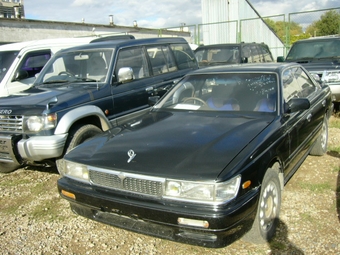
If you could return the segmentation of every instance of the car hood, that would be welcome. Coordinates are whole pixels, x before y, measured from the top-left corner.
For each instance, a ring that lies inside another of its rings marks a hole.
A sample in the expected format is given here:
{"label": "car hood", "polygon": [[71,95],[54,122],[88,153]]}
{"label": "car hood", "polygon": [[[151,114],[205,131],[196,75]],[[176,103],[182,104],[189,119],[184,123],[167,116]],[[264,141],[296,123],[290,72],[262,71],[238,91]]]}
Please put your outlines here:
{"label": "car hood", "polygon": [[[83,84],[78,84],[76,85],[72,85],[67,86],[63,85],[56,87],[33,87],[27,90],[5,97],[1,98],[0,103],[0,111],[3,110],[10,111],[12,115],[23,115],[27,112],[31,115],[37,113],[41,114],[41,110],[46,108],[47,105],[50,104],[49,108],[56,105],[61,105],[70,104],[70,102],[75,102],[72,99],[76,98],[85,102],[90,100],[89,98],[93,91],[97,91],[97,87],[95,85]],[[78,101],[74,103],[82,103]]]}
{"label": "car hood", "polygon": [[302,65],[309,71],[315,72],[321,74],[325,70],[330,70],[339,69],[340,71],[340,63],[339,61],[340,59],[334,58],[322,58],[318,59],[308,59],[304,60],[304,59],[299,60],[299,59],[294,61]]}
{"label": "car hood", "polygon": [[[212,115],[192,113],[179,113],[159,112],[157,113],[150,113],[140,120],[123,128],[115,128],[104,134],[81,145],[66,155],[66,159],[88,165],[132,173],[161,177],[194,180],[215,180],[221,171],[261,132],[267,127],[274,117],[270,116],[258,115],[253,117],[238,115]],[[136,155],[133,158],[129,156],[129,152]]]}

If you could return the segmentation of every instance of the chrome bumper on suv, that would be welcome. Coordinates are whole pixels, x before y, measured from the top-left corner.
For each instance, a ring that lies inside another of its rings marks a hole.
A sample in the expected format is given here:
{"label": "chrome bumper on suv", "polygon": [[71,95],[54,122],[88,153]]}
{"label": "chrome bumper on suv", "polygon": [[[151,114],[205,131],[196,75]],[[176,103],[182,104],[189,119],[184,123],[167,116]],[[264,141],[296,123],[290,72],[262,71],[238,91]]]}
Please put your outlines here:
{"label": "chrome bumper on suv", "polygon": [[36,161],[40,161],[45,159],[54,158],[61,156],[63,152],[67,137],[67,134],[60,134],[62,135],[42,136],[31,137],[28,139],[21,139],[17,145],[18,151],[21,157],[25,159]]}
{"label": "chrome bumper on suv", "polygon": [[[18,163],[22,159],[31,161],[40,161],[45,159],[54,158],[61,156],[63,152],[67,137],[67,134],[61,134],[63,135],[41,136],[31,137],[27,139],[19,138],[21,140],[16,141],[16,136],[8,135],[0,135],[0,162],[13,162]],[[19,160],[18,157],[22,157]]]}

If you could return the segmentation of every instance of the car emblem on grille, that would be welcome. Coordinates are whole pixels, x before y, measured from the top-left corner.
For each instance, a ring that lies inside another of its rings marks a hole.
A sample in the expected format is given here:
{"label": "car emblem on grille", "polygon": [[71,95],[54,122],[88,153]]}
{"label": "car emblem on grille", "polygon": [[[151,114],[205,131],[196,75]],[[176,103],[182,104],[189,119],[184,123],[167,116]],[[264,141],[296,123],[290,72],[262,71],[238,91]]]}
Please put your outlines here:
{"label": "car emblem on grille", "polygon": [[0,114],[8,115],[12,113],[12,110],[10,109],[0,109]]}
{"label": "car emblem on grille", "polygon": [[127,154],[128,154],[129,158],[127,161],[129,163],[134,159],[136,155],[134,151],[133,150],[129,150]]}

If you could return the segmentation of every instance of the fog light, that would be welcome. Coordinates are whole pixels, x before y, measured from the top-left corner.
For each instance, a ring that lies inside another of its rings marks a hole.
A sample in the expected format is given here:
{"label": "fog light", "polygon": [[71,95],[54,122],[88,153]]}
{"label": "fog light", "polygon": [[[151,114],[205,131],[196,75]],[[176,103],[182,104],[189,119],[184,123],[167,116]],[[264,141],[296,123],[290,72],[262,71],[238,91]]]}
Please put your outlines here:
{"label": "fog light", "polygon": [[64,190],[61,190],[61,192],[63,195],[72,199],[73,199],[77,198],[75,196],[75,194],[69,192]]}
{"label": "fog light", "polygon": [[178,224],[191,226],[198,227],[208,228],[209,227],[209,223],[206,221],[202,220],[198,220],[183,218],[178,218]]}

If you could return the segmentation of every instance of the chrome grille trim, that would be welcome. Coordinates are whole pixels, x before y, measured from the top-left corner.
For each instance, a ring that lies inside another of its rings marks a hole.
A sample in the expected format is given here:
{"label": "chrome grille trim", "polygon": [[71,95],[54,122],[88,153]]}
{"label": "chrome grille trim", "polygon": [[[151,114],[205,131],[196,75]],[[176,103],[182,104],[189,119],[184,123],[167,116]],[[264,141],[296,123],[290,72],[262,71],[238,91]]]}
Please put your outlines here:
{"label": "chrome grille trim", "polygon": [[0,115],[0,131],[7,132],[18,132],[22,133],[23,120],[23,116],[7,115]]}
{"label": "chrome grille trim", "polygon": [[150,176],[139,175],[121,172],[121,171],[110,170],[93,167],[89,167],[89,176],[91,184],[102,187],[118,190],[127,191],[135,193],[159,197],[163,196],[163,190],[165,179],[163,178],[157,178]]}

